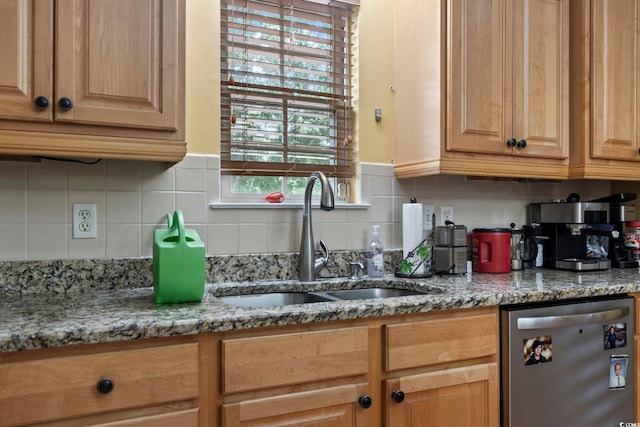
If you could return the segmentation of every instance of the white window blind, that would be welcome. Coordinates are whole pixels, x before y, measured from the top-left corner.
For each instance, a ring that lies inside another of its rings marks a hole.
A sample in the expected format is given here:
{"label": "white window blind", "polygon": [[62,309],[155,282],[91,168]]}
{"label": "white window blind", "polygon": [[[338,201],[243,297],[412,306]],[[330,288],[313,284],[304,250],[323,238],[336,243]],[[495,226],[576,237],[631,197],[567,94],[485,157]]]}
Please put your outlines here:
{"label": "white window blind", "polygon": [[346,178],[353,176],[351,161],[352,146],[351,127],[352,117],[351,94],[351,17],[354,0],[341,1],[303,0],[221,0],[221,145],[222,175],[284,176],[303,177],[315,170],[324,171],[329,177]]}

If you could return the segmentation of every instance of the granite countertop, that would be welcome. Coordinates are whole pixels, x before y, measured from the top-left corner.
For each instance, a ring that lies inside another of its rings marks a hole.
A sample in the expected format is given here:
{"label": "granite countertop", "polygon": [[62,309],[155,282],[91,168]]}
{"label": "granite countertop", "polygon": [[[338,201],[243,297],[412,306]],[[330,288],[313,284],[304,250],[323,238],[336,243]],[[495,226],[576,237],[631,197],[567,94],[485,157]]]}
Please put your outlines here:
{"label": "granite countertop", "polygon": [[[457,276],[437,276],[426,279],[401,279],[391,276],[375,279],[321,279],[311,283],[304,283],[294,280],[232,282],[207,285],[203,301],[199,303],[156,305],[153,300],[153,287],[104,290],[85,290],[76,292],[15,295],[0,295],[0,351],[12,351],[90,343],[95,343],[251,328],[403,314],[483,306],[503,305],[611,295],[640,291],[640,271],[634,268],[582,273],[540,269],[498,274],[469,273]],[[348,287],[397,287],[426,291],[425,295],[351,301],[325,302],[278,307],[244,308],[223,303],[218,297],[240,293],[255,293],[300,290],[344,289]]]}

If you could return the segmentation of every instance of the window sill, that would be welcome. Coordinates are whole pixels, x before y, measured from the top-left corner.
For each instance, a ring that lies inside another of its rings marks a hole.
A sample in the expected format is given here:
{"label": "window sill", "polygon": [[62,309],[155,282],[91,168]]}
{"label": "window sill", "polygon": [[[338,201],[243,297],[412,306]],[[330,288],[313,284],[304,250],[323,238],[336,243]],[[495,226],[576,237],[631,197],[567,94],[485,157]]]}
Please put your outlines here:
{"label": "window sill", "polygon": [[[264,202],[259,203],[257,202],[253,203],[239,202],[215,202],[208,205],[212,209],[303,209],[303,202],[298,202],[270,203]],[[335,209],[339,210],[346,209],[368,209],[371,204],[361,203],[335,203]],[[320,208],[315,201],[312,206],[313,209]]]}

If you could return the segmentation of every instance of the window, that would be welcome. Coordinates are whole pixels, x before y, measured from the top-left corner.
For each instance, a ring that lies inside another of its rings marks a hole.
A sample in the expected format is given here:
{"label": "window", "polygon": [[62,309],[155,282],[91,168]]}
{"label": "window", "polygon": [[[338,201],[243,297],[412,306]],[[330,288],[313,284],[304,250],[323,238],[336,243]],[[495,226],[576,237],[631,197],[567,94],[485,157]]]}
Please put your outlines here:
{"label": "window", "polygon": [[351,128],[352,116],[351,93],[351,21],[355,0],[336,1],[328,0],[221,0],[221,174],[230,176],[228,193],[266,193],[279,190],[286,194],[302,194],[307,176],[314,170],[323,171],[329,178],[344,179],[352,176],[352,145]]}

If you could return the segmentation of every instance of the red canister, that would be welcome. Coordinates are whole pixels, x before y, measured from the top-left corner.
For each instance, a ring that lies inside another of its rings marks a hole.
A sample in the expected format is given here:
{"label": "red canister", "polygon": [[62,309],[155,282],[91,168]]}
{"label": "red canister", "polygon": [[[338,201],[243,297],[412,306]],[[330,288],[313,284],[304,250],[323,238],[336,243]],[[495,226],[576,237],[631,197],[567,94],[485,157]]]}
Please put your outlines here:
{"label": "red canister", "polygon": [[472,272],[497,273],[511,272],[511,250],[510,246],[511,234],[511,230],[504,228],[478,228],[472,230]]}

